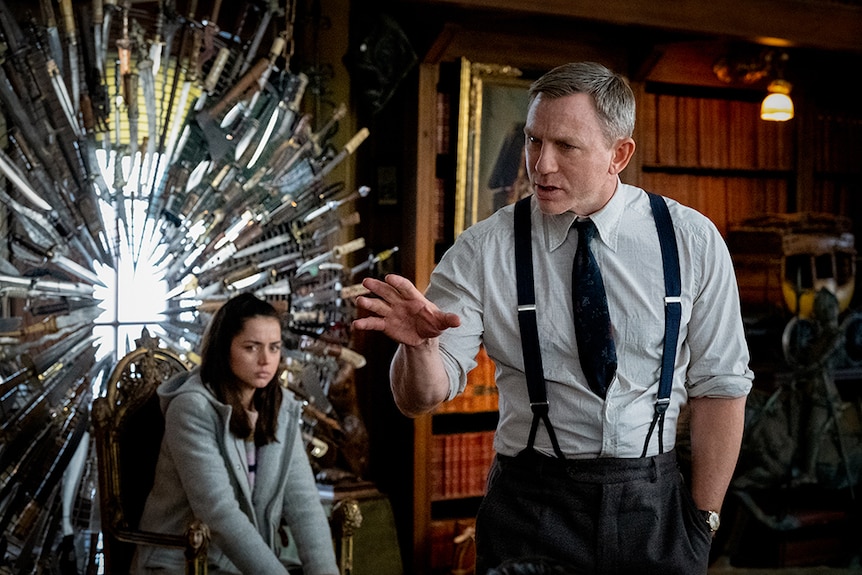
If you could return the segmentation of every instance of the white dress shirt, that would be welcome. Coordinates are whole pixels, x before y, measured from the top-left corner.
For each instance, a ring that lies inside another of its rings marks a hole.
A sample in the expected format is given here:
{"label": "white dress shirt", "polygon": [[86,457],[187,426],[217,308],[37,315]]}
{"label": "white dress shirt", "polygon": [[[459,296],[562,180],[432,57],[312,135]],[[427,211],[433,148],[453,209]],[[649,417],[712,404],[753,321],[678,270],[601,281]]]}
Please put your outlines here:
{"label": "white dress shirt", "polygon": [[[619,368],[604,400],[590,391],[580,366],[572,317],[571,275],[578,234],[571,228],[576,216],[571,211],[557,216],[544,216],[532,200],[532,237],[538,329],[549,405],[549,417],[566,458],[617,457],[640,457],[654,410],[662,355],[665,286],[659,242],[647,194],[639,188],[620,183],[613,197],[603,209],[591,215],[600,234],[590,243],[605,282]],[[434,269],[426,296],[443,310],[460,315],[462,325],[444,332],[439,342],[450,381],[450,399],[465,388],[467,372],[475,366],[475,357],[482,343],[496,366],[500,416],[495,441],[497,453],[515,455],[526,447],[532,417],[528,397],[518,322],[514,251],[513,206],[508,206],[464,231]],[[726,244],[714,225],[703,214],[668,199],[680,257],[682,293],[682,318],[670,405],[666,414],[663,440],[665,451],[675,446],[676,420],[688,397],[742,397],[750,391],[753,375],[748,366],[749,356],[743,328],[736,279]],[[539,452],[554,455],[544,425],[539,426],[535,447]],[[650,443],[649,456],[658,453],[657,429]]]}

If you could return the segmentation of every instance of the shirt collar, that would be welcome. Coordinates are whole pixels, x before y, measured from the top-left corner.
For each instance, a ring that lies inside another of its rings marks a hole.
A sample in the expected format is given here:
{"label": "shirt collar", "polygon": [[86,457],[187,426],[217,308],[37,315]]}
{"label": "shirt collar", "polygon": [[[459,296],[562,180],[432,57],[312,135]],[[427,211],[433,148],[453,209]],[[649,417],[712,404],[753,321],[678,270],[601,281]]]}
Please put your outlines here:
{"label": "shirt collar", "polygon": [[[618,180],[616,190],[606,205],[598,211],[588,216],[596,225],[601,239],[612,251],[616,251],[618,240],[620,224],[627,200],[625,196],[627,187]],[[556,215],[544,215],[536,208],[539,213],[544,225],[546,243],[549,251],[553,251],[563,244],[576,218],[575,214],[569,211]]]}

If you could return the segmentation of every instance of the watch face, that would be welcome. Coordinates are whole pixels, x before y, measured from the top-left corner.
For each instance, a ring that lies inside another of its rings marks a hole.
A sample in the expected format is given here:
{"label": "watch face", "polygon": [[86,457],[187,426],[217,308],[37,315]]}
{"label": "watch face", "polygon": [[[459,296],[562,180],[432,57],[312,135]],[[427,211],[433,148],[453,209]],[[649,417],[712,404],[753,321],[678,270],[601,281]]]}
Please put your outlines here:
{"label": "watch face", "polygon": [[720,525],[720,517],[718,513],[714,511],[706,511],[706,520],[709,526],[711,531],[717,531]]}

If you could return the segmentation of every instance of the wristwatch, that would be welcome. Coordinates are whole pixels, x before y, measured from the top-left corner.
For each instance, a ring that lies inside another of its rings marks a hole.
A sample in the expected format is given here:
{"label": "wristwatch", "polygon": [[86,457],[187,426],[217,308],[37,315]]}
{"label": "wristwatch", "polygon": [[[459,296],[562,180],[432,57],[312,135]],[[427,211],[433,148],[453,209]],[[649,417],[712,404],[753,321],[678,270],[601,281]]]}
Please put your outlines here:
{"label": "wristwatch", "polygon": [[710,531],[714,534],[719,529],[720,523],[720,516],[718,512],[711,510],[704,511],[700,511],[703,513],[705,520],[709,527]]}

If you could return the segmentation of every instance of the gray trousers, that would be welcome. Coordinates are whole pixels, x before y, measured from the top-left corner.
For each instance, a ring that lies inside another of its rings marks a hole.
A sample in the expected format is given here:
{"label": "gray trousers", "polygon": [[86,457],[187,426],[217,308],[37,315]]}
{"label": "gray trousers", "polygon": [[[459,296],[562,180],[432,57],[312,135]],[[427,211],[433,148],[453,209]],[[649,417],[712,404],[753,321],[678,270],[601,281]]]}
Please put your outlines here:
{"label": "gray trousers", "polygon": [[705,520],[697,509],[679,471],[674,452],[638,459],[559,460],[526,450],[516,457],[497,456],[489,474],[487,493],[478,512],[476,529],[477,575],[482,575],[505,560],[542,556],[565,562],[573,567],[573,573],[597,575],[706,575],[712,537]]}

